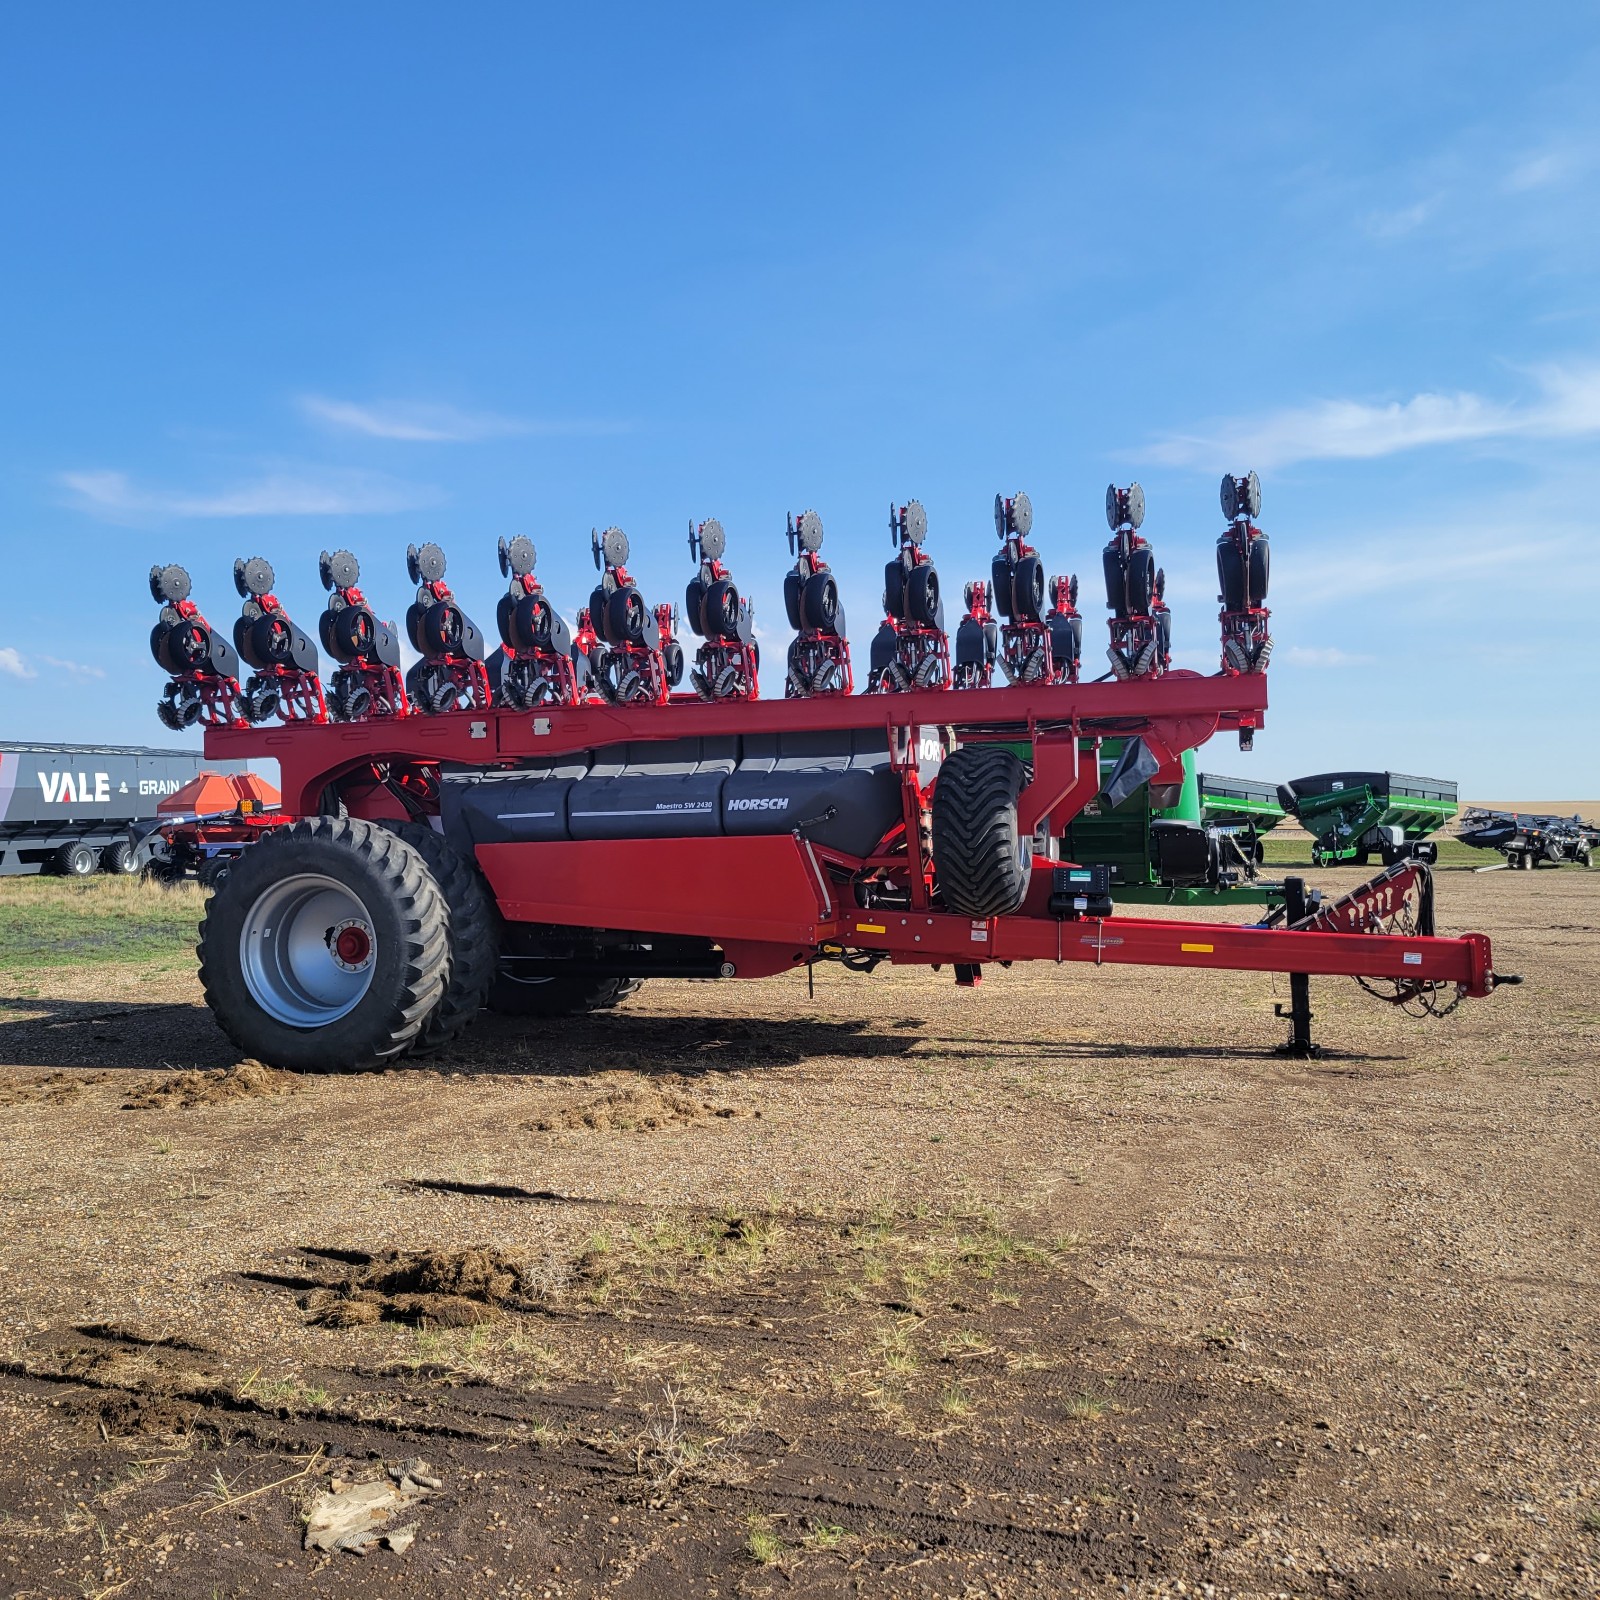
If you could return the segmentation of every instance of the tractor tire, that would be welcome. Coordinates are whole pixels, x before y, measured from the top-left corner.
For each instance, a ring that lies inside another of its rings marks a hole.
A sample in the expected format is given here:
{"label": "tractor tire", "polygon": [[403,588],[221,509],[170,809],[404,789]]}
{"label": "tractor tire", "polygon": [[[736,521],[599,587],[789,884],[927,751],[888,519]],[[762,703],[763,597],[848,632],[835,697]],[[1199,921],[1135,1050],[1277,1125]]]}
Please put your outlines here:
{"label": "tractor tire", "polygon": [[1013,752],[994,746],[964,745],[947,757],[940,770],[932,800],[932,852],[940,891],[946,908],[961,915],[984,918],[1012,913],[1021,905],[1031,878],[1032,839],[1018,833],[1017,800],[1027,780],[1027,768]]}
{"label": "tractor tire", "polygon": [[125,840],[120,840],[103,849],[100,860],[100,869],[107,874],[129,876],[138,870],[138,864],[132,846]]}
{"label": "tractor tire", "polygon": [[555,1018],[612,1008],[642,986],[642,980],[611,977],[555,975],[530,979],[513,977],[511,967],[502,967],[495,977],[488,996],[488,1008],[501,1016]]}
{"label": "tractor tire", "polygon": [[449,930],[449,977],[436,1010],[426,1019],[412,1053],[428,1053],[459,1037],[485,1006],[499,967],[501,920],[493,898],[474,861],[425,822],[386,821],[381,824],[411,845],[424,860],[445,904]]}
{"label": "tractor tire", "polygon": [[791,571],[785,575],[784,584],[785,609],[791,628],[799,631],[803,626],[801,608],[801,600],[803,581],[798,571]]}
{"label": "tractor tire", "polygon": [[59,847],[55,853],[53,863],[56,872],[64,876],[87,877],[95,872],[99,864],[99,853],[89,844],[79,840],[69,842]]}
{"label": "tractor tire", "polygon": [[200,983],[219,1026],[242,1053],[285,1071],[360,1071],[398,1059],[415,1044],[440,1002],[450,976],[450,912],[422,856],[411,844],[375,822],[314,816],[273,831],[245,852],[210,898],[199,931]]}

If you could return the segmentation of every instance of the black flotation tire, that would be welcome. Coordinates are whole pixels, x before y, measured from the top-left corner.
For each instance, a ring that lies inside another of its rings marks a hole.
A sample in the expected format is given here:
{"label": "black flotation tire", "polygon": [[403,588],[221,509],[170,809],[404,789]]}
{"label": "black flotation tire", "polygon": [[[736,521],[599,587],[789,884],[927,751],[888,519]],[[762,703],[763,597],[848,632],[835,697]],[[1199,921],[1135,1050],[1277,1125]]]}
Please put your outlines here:
{"label": "black flotation tire", "polygon": [[521,1017],[558,1017],[611,1008],[643,986],[640,979],[575,975],[556,975],[530,980],[518,980],[508,968],[501,968],[489,991],[488,1007],[498,1014]]}
{"label": "black flotation tire", "polygon": [[[422,854],[390,829],[359,819],[322,816],[304,819],[274,831],[245,851],[209,899],[199,928],[199,981],[218,1024],[240,1052],[280,1069],[311,1071],[360,1071],[396,1060],[414,1045],[443,995],[449,976],[449,922],[444,902]],[[322,1026],[298,1027],[272,1017],[255,999],[245,979],[240,942],[246,918],[262,895],[281,881],[298,873],[318,874],[336,881],[359,900],[374,928],[375,968],[370,986],[352,1010]]]}
{"label": "black flotation tire", "polygon": [[500,964],[501,920],[493,898],[475,862],[425,822],[386,821],[382,824],[414,847],[426,863],[444,900],[449,926],[450,975],[438,1005],[424,1025],[412,1049],[416,1053],[429,1053],[460,1036],[485,1006]]}
{"label": "black flotation tire", "polygon": [[1026,893],[1031,870],[1032,842],[1018,833],[1017,800],[1027,780],[1027,768],[1013,752],[998,746],[964,745],[945,759],[936,782],[932,804],[932,854],[941,895],[947,909],[973,918],[1006,915],[1018,909]]}

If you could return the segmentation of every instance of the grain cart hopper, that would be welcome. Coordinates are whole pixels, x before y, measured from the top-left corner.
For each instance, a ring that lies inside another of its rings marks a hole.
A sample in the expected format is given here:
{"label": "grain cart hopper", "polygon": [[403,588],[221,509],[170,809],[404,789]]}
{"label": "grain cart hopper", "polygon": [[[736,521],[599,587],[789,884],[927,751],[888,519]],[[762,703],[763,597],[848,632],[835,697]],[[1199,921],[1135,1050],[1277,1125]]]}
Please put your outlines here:
{"label": "grain cart hopper", "polygon": [[1244,852],[1259,865],[1264,861],[1263,836],[1284,820],[1286,812],[1278,797],[1277,787],[1262,780],[1235,778],[1202,772],[1198,774],[1199,803],[1202,822],[1230,833]]}
{"label": "grain cart hopper", "polygon": [[1388,865],[1410,858],[1432,863],[1437,857],[1437,846],[1428,837],[1454,818],[1457,810],[1457,785],[1450,781],[1386,772],[1347,771],[1317,774],[1280,785],[1277,794],[1283,806],[1313,836],[1313,865],[1348,863],[1365,866],[1375,853]]}
{"label": "grain cart hopper", "polygon": [[[1191,905],[1218,902],[1277,904],[1284,900],[1284,884],[1257,878],[1258,847],[1253,835],[1228,812],[1222,821],[1208,811],[1203,777],[1197,776],[1194,751],[1185,751],[1180,784],[1142,784],[1116,806],[1106,804],[1102,793],[1066,825],[1061,841],[1062,854],[1081,863],[1106,865],[1114,898],[1125,903]],[[1103,771],[1108,779],[1123,752],[1124,740],[1106,739],[1099,750]]]}
{"label": "grain cart hopper", "polygon": [[[709,701],[690,691],[650,700],[592,689],[577,703],[420,713],[412,707],[350,721],[208,728],[209,755],[276,757],[292,822],[251,847],[211,896],[200,934],[200,980],[218,1022],[243,1051],[284,1068],[342,1069],[395,1060],[458,1036],[484,1004],[544,1017],[598,1008],[650,977],[749,980],[829,963],[863,974],[886,962],[946,968],[971,986],[985,967],[1035,959],[1095,970],[1128,964],[1290,973],[1292,1047],[1310,1050],[1309,975],[1348,975],[1401,1004],[1443,1011],[1500,983],[1486,936],[1436,937],[1428,867],[1405,861],[1341,900],[1326,902],[1292,879],[1283,912],[1257,927],[1126,917],[1115,911],[1108,873],[1064,855],[1060,837],[1097,795],[1119,804],[1142,782],[1183,785],[1186,754],[1220,731],[1249,739],[1265,720],[1267,677],[1251,663],[1209,675],[1170,669],[1096,684],[1045,681],[963,690],[915,686],[896,693],[847,693],[842,605],[818,553],[821,522],[809,513],[794,528],[788,611],[799,636],[784,699]],[[1124,748],[1107,773],[1099,751],[1113,737]]]}

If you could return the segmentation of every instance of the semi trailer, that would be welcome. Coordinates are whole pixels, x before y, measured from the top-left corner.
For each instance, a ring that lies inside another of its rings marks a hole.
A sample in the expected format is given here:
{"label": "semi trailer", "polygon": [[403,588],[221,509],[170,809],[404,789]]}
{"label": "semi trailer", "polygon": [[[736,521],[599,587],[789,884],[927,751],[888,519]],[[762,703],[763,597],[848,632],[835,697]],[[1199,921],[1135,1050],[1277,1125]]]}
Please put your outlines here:
{"label": "semi trailer", "polygon": [[131,824],[155,820],[159,803],[199,776],[206,763],[200,752],[132,746],[19,742],[0,742],[0,876],[52,872],[82,877],[96,872],[129,873],[139,867],[127,834]]}

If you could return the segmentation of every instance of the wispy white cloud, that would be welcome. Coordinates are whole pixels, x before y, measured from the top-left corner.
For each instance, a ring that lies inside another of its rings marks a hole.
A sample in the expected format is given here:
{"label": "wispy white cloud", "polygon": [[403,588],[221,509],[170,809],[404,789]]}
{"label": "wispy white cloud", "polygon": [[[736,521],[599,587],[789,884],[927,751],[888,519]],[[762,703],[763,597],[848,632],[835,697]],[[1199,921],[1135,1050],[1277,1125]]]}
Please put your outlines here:
{"label": "wispy white cloud", "polygon": [[307,394],[298,400],[303,415],[332,431],[385,440],[409,442],[469,442],[512,436],[568,436],[606,434],[624,431],[623,424],[585,419],[539,419],[519,418],[484,412],[468,412],[446,404],[396,401],[356,402]]}
{"label": "wispy white cloud", "polygon": [[1291,664],[1320,668],[1336,668],[1369,664],[1375,659],[1371,655],[1348,652],[1337,647],[1290,646],[1283,654]]}
{"label": "wispy white cloud", "polygon": [[1407,400],[1376,403],[1352,400],[1322,400],[1259,417],[1224,420],[1198,433],[1169,435],[1141,454],[1166,465],[1206,467],[1234,463],[1264,469],[1304,460],[1378,458],[1432,445],[1466,443],[1515,437],[1542,439],[1584,437],[1600,433],[1600,365],[1536,368],[1533,374],[1540,392],[1531,402],[1497,401],[1472,392],[1420,393]]}
{"label": "wispy white cloud", "polygon": [[210,491],[186,491],[138,486],[125,474],[111,469],[63,473],[58,479],[78,508],[113,520],[151,518],[236,518],[266,516],[330,516],[396,513],[437,504],[442,497],[437,490],[372,473],[279,470]]}
{"label": "wispy white cloud", "polygon": [[80,680],[105,679],[107,675],[104,669],[84,662],[40,654],[36,659],[42,664]]}
{"label": "wispy white cloud", "polygon": [[31,679],[37,676],[36,672],[14,647],[0,647],[0,672],[21,679]]}
{"label": "wispy white cloud", "polygon": [[1509,194],[1526,193],[1558,186],[1579,175],[1588,163],[1588,153],[1566,144],[1552,147],[1523,159],[1507,173],[1500,187]]}
{"label": "wispy white cloud", "polygon": [[1443,199],[1443,194],[1434,194],[1407,206],[1396,209],[1373,211],[1364,220],[1365,229],[1372,237],[1382,240],[1399,239],[1414,233],[1435,215]]}

